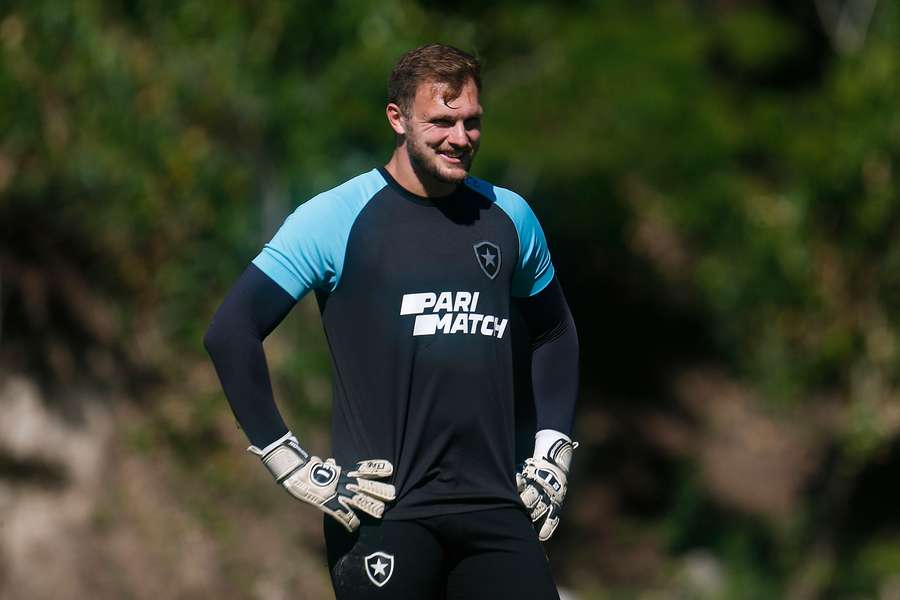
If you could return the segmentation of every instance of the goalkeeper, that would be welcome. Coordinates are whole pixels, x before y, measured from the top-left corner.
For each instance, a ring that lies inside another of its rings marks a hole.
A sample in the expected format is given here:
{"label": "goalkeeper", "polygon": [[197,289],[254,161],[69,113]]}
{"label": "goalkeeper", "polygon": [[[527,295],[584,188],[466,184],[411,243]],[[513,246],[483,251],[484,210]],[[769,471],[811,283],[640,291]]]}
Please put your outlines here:
{"label": "goalkeeper", "polygon": [[[577,394],[578,344],[575,327],[554,270],[543,231],[527,202],[515,193],[468,175],[481,138],[480,65],[472,55],[451,47],[432,43],[402,55],[390,76],[386,116],[397,140],[390,161],[300,204],[239,278],[214,316],[204,340],[234,414],[265,467],[290,495],[325,512],[325,537],[332,582],[338,599],[389,598],[559,598],[541,542],[549,539],[558,525],[574,443],[569,437]],[[317,457],[285,425],[274,401],[262,342],[306,292],[316,296],[333,363],[332,458]],[[514,307],[523,315],[532,344],[532,376],[537,422],[534,453],[517,471],[514,462],[514,403],[510,320]]]}

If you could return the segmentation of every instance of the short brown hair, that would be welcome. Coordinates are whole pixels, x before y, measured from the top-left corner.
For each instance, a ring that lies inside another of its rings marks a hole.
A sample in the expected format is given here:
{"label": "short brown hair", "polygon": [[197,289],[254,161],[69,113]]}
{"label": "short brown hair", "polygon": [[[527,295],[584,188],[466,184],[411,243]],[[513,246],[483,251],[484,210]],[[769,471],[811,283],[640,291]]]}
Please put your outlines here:
{"label": "short brown hair", "polygon": [[408,115],[418,87],[423,83],[442,83],[448,86],[445,101],[458,97],[467,81],[471,78],[480,92],[481,86],[480,63],[475,56],[452,46],[433,43],[416,48],[402,55],[397,62],[389,78],[388,91],[388,102],[397,104],[405,115]]}

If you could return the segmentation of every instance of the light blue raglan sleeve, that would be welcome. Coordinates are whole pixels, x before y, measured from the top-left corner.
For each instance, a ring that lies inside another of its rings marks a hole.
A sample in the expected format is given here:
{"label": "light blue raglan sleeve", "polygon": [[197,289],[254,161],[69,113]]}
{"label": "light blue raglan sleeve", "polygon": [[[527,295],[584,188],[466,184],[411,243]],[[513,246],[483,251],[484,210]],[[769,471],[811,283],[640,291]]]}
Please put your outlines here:
{"label": "light blue raglan sleeve", "polygon": [[386,183],[376,169],[319,195],[302,204],[288,216],[272,239],[251,262],[294,298],[298,300],[311,290],[317,289],[330,293],[337,287],[342,270],[347,243],[353,223],[367,202]]}
{"label": "light blue raglan sleeve", "polygon": [[552,280],[555,273],[545,235],[537,218],[530,206],[521,196],[505,188],[493,187],[497,204],[507,213],[515,225],[519,241],[519,257],[513,277],[512,286],[512,297],[530,297],[542,291]]}

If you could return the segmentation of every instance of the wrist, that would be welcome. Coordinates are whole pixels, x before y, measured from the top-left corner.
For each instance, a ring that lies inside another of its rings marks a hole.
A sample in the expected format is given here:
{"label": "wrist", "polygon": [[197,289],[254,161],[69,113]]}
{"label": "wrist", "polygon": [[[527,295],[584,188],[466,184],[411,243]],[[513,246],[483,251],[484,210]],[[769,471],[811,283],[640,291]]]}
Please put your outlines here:
{"label": "wrist", "polygon": [[567,435],[559,431],[551,429],[541,429],[535,435],[535,442],[533,458],[548,458],[550,449],[558,439],[562,439],[571,443],[571,438]]}
{"label": "wrist", "polygon": [[248,451],[260,457],[264,465],[279,483],[296,471],[303,467],[309,460],[311,456],[300,446],[296,437],[290,431],[284,435],[261,449],[255,446],[249,446]]}
{"label": "wrist", "polygon": [[277,439],[262,448],[252,445],[247,448],[248,451],[258,456],[262,457],[268,454],[277,447],[290,440],[299,446],[299,442],[292,432],[289,429],[289,431]]}
{"label": "wrist", "polygon": [[535,434],[535,444],[533,458],[538,459],[548,460],[560,467],[564,472],[568,472],[571,461],[572,451],[578,446],[578,442],[573,442],[569,436],[559,431],[551,429],[542,429]]}

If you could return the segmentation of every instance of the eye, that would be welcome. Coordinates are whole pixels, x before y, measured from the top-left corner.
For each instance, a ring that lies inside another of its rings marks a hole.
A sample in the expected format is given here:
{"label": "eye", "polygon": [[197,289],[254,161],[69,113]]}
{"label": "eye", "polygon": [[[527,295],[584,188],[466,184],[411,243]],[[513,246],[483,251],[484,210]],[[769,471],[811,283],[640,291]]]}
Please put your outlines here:
{"label": "eye", "polygon": [[453,127],[453,121],[449,119],[432,119],[431,123],[439,127]]}
{"label": "eye", "polygon": [[467,130],[476,129],[480,128],[481,124],[481,117],[474,117],[465,121],[464,125]]}

